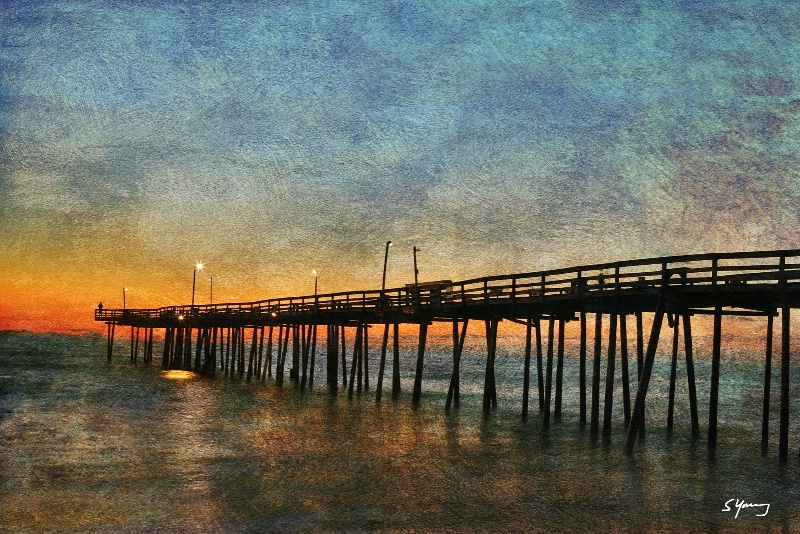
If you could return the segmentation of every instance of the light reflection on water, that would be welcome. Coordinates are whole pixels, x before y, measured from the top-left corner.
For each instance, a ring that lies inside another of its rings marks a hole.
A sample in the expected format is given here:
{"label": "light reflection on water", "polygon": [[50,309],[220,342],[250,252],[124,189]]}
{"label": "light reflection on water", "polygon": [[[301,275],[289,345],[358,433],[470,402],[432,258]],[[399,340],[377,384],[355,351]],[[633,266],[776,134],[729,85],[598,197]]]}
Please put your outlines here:
{"label": "light reflection on water", "polygon": [[177,380],[182,380],[198,378],[202,376],[192,371],[180,370],[164,370],[160,372],[162,378]]}
{"label": "light reflection on water", "polygon": [[[409,396],[413,354],[404,354],[404,393],[396,403],[388,396],[378,405],[371,395],[332,398],[321,390],[301,396],[291,385],[281,388],[195,375],[172,381],[156,368],[104,362],[104,340],[81,338],[0,336],[2,472],[0,496],[0,530],[40,532],[102,530],[135,532],[159,529],[171,532],[501,531],[663,531],[708,530],[789,531],[797,529],[798,503],[797,436],[793,425],[791,462],[781,467],[773,448],[767,456],[759,452],[758,418],[742,404],[736,376],[730,375],[720,403],[723,414],[717,455],[709,455],[703,442],[691,442],[688,417],[679,418],[673,440],[665,437],[656,394],[646,441],[632,456],[623,452],[624,431],[618,423],[610,440],[594,439],[577,425],[573,369],[569,364],[564,419],[545,432],[537,415],[524,424],[519,417],[519,386],[500,365],[500,409],[489,419],[481,418],[479,355],[465,358],[465,381],[471,381],[459,412],[446,415],[438,368],[448,356],[432,353],[422,407],[412,409]],[[773,505],[764,519],[745,509],[737,519],[721,510],[731,497]]]}

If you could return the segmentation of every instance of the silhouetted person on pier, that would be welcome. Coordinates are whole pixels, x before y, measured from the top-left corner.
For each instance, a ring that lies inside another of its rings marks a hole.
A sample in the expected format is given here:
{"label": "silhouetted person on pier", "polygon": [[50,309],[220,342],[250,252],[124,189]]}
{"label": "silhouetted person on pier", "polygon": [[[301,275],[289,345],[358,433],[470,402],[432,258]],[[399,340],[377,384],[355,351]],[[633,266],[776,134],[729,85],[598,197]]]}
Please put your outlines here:
{"label": "silhouetted person on pier", "polygon": [[103,308],[103,305],[101,301],[98,305],[97,310],[98,308],[98,312],[102,312]]}

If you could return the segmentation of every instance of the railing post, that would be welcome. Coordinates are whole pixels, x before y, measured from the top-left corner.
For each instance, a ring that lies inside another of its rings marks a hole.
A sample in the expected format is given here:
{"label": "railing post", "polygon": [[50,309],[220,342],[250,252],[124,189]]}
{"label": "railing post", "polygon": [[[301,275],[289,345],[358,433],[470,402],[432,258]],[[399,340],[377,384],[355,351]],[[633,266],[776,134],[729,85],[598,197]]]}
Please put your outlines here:
{"label": "railing post", "polygon": [[512,303],[512,307],[516,308],[516,275],[512,275],[512,293],[511,297]]}

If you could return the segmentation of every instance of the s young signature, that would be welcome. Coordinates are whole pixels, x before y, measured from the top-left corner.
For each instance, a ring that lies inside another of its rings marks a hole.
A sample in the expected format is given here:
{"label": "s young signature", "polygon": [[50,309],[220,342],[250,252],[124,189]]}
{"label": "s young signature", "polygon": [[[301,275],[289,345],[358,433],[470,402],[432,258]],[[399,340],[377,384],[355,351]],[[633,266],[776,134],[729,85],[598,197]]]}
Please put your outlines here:
{"label": "s young signature", "polygon": [[[757,513],[756,516],[761,517],[765,516],[769,513],[770,504],[761,504],[749,503],[743,500],[737,499],[729,499],[725,504],[722,510],[724,512],[730,512],[735,508],[736,513],[734,518],[738,518],[740,511],[744,508],[757,508],[764,513]],[[734,508],[731,507],[733,502]]]}

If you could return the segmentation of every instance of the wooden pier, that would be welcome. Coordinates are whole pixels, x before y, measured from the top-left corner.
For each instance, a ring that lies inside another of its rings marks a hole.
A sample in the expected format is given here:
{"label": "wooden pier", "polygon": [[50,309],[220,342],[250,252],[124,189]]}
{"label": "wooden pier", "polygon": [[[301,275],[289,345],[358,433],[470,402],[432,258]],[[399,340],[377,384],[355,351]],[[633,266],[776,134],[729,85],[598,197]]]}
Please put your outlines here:
{"label": "wooden pier", "polygon": [[[790,312],[800,305],[800,249],[659,257],[457,281],[430,282],[391,289],[324,294],[248,302],[164,307],[155,309],[96,309],[94,319],[108,324],[108,358],[110,362],[116,326],[131,326],[131,362],[137,362],[140,346],[144,363],[153,361],[153,329],[164,329],[162,368],[182,369],[264,382],[273,378],[281,386],[286,378],[302,389],[313,387],[318,327],[325,327],[326,385],[332,393],[344,387],[349,395],[369,389],[369,332],[375,325],[381,345],[375,396],[381,399],[387,357],[392,359],[392,395],[400,393],[399,352],[399,324],[417,324],[419,331],[412,403],[421,403],[423,370],[428,328],[434,322],[452,322],[453,366],[445,408],[459,407],[460,361],[468,324],[482,323],[485,329],[486,359],[483,393],[483,411],[488,414],[497,407],[495,370],[498,324],[505,320],[525,325],[522,416],[528,416],[531,365],[535,350],[540,409],[545,427],[561,418],[565,322],[579,321],[579,421],[594,435],[611,433],[615,373],[619,364],[622,379],[624,423],[627,429],[626,446],[631,451],[644,429],[645,403],[664,320],[673,329],[667,431],[672,433],[681,327],[693,436],[699,435],[691,320],[695,315],[713,315],[711,382],[708,421],[708,448],[717,446],[722,317],[734,315],[763,316],[767,324],[762,435],[762,447],[767,449],[774,317],[781,318],[779,458],[788,458],[790,386]],[[632,319],[636,333],[637,377],[629,377],[628,319]],[[594,317],[593,359],[587,363],[587,317]],[[606,377],[602,426],[600,419],[601,367],[604,349],[606,353]],[[652,315],[650,333],[643,331],[643,315]],[[542,334],[547,331],[547,353],[543,355]],[[606,340],[602,332],[605,320],[609,326]],[[348,347],[346,332],[351,332],[352,345]],[[631,399],[631,385],[635,386],[635,397]]]}

